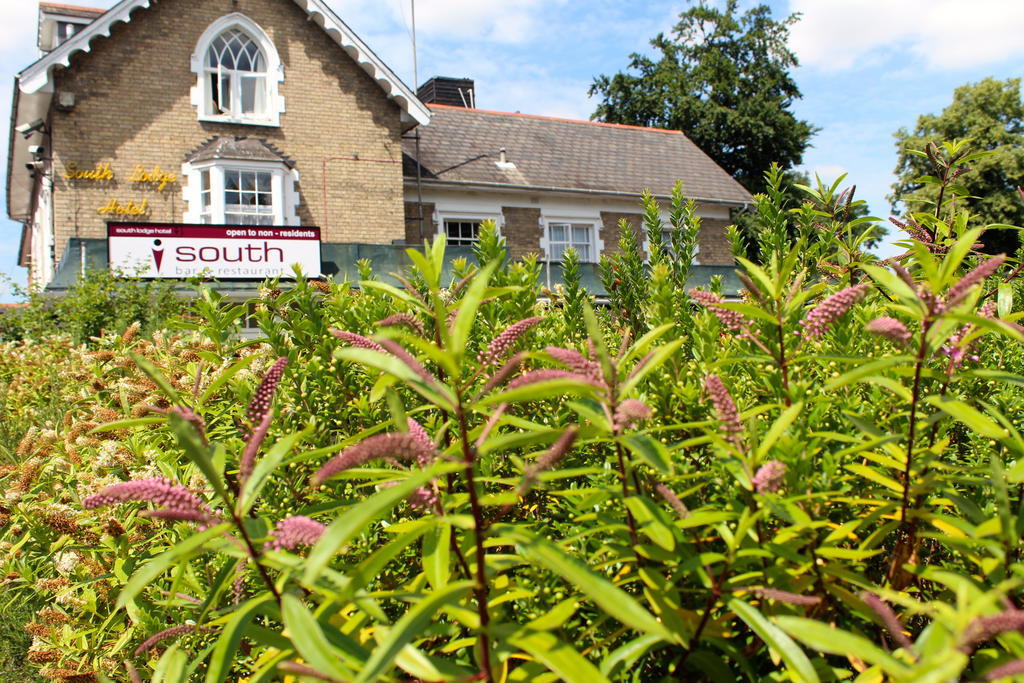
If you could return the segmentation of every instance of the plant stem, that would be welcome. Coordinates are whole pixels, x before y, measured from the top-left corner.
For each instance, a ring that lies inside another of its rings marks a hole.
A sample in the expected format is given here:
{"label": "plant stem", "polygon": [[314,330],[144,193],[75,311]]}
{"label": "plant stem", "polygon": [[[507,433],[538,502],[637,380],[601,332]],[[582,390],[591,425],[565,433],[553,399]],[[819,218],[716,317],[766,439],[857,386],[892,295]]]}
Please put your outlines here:
{"label": "plant stem", "polygon": [[265,569],[260,562],[260,554],[244,526],[243,520],[237,515],[232,512],[232,518],[235,525],[243,539],[248,553],[258,572],[279,605],[281,604],[282,598],[273,581]]}
{"label": "plant stem", "polygon": [[467,422],[462,403],[461,390],[458,397],[456,416],[459,426],[467,484],[474,524],[476,583],[474,590],[480,622],[480,639],[482,664],[484,680],[489,683],[493,680],[490,656],[488,593],[486,581],[485,549],[483,536],[485,527],[475,479],[475,455],[469,439]]}
{"label": "plant stem", "polygon": [[901,523],[907,525],[907,520],[911,482],[911,472],[913,460],[913,453],[916,430],[917,409],[920,397],[921,381],[927,346],[927,338],[932,322],[925,320],[915,364],[915,373],[912,394],[905,468],[904,472],[903,491],[901,506]]}
{"label": "plant stem", "polygon": [[786,357],[782,315],[780,313],[777,317],[777,324],[779,351],[777,360],[781,373],[782,386],[784,393],[784,401],[787,407],[791,406],[791,398],[789,394],[789,386],[788,361]]}
{"label": "plant stem", "polygon": [[631,542],[634,547],[638,545],[638,538],[635,520],[625,501],[629,497],[628,478],[626,471],[625,460],[621,445],[616,441],[615,445],[620,477],[623,499],[623,504],[625,509],[627,522],[630,534]]}

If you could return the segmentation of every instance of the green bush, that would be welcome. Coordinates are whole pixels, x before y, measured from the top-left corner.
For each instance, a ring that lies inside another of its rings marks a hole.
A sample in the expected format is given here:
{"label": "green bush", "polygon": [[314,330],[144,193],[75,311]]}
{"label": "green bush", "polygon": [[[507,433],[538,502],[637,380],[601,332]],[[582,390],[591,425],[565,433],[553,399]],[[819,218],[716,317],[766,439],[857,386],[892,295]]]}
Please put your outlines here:
{"label": "green bush", "polygon": [[23,307],[0,310],[0,341],[37,340],[56,334],[66,335],[75,343],[86,343],[104,333],[121,334],[137,322],[145,334],[162,328],[172,319],[181,315],[185,309],[186,299],[177,294],[173,281],[145,280],[106,270],[92,270],[82,274],[66,292],[56,293],[15,288],[15,293],[25,300]]}
{"label": "green bush", "polygon": [[[571,304],[583,320],[567,320],[565,300],[539,301],[536,262],[508,263],[501,240],[489,230],[482,238],[479,266],[456,262],[454,280],[443,280],[444,242],[410,253],[414,267],[399,290],[365,270],[359,289],[300,280],[290,289],[269,285],[254,302],[264,337],[240,343],[229,334],[231,314],[210,291],[196,300],[190,332],[149,338],[104,336],[89,350],[71,348],[61,369],[68,419],[37,426],[18,443],[0,512],[0,566],[8,591],[45,603],[27,627],[35,638],[27,657],[50,679],[178,680],[491,681],[901,681],[994,679],[1024,669],[1024,612],[1018,610],[1024,513],[1024,441],[1019,430],[1024,380],[1018,282],[1011,263],[973,252],[981,231],[952,204],[908,217],[904,256],[882,264],[861,250],[866,229],[823,187],[795,210],[778,203],[777,176],[768,177],[769,193],[757,200],[761,266],[737,256],[746,291],[739,302],[692,290],[684,301],[669,263],[627,264],[629,272],[617,296],[635,310],[594,309],[576,293]],[[816,247],[784,237],[814,227]],[[11,344],[0,351],[15,359],[25,348]]]}

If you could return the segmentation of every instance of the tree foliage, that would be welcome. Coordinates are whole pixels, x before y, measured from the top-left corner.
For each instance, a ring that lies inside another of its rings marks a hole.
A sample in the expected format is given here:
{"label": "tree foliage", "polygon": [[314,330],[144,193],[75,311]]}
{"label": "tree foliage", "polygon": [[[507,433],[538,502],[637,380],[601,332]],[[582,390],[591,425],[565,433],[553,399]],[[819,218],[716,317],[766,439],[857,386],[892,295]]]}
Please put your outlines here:
{"label": "tree foliage", "polygon": [[[945,140],[970,139],[972,150],[990,152],[985,156],[972,159],[971,169],[957,177],[956,182],[970,210],[978,215],[984,224],[1024,225],[1024,206],[1014,188],[1024,182],[1024,110],[1019,77],[1003,81],[988,78],[978,83],[965,85],[955,90],[952,103],[939,114],[925,114],[919,117],[913,132],[901,127],[895,134],[899,156],[895,171],[897,180],[889,197],[895,211],[900,204],[908,211],[935,211],[940,189],[934,163],[924,152],[929,143],[937,144]],[[990,253],[1013,253],[1019,244],[1015,231],[991,230],[982,239]]]}
{"label": "tree foliage", "polygon": [[789,71],[799,63],[787,44],[790,26],[799,18],[794,14],[781,21],[773,20],[769,6],[761,4],[740,15],[737,0],[728,0],[723,11],[701,3],[682,13],[670,36],[661,33],[651,41],[657,55],[653,58],[640,54],[630,55],[629,71],[595,78],[589,93],[603,98],[592,118],[603,121],[681,130],[751,192],[762,191],[764,174],[774,161],[786,169],[799,164],[815,128],[811,124],[797,118],[789,108],[802,96]]}

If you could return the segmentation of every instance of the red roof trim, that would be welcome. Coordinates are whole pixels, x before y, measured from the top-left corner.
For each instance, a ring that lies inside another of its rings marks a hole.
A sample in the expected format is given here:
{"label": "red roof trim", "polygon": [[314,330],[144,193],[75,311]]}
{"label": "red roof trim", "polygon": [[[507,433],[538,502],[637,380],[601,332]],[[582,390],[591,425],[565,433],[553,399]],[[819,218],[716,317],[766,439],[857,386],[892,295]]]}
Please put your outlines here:
{"label": "red roof trim", "polygon": [[107,10],[98,8],[66,4],[46,2],[40,2],[39,6],[44,9],[48,8],[80,11],[95,14],[98,16],[104,14]]}
{"label": "red roof trim", "polygon": [[623,124],[581,120],[558,117],[529,114],[524,114],[516,112],[505,112],[470,108],[453,105],[447,105],[432,103],[428,105],[431,109],[456,110],[461,110],[484,114],[511,117],[516,117],[540,120],[544,120],[587,125],[646,131],[669,134],[682,134],[681,131]]}

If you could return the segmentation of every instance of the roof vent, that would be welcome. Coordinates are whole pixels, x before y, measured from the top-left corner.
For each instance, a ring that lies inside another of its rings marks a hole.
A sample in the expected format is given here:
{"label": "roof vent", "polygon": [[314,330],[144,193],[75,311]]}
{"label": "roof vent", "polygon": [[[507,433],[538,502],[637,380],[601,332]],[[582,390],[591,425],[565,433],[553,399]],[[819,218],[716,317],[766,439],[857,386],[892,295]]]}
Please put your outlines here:
{"label": "roof vent", "polygon": [[460,79],[445,77],[434,77],[429,80],[418,89],[417,96],[424,104],[437,104],[470,108],[475,108],[475,84],[473,80],[465,78]]}

